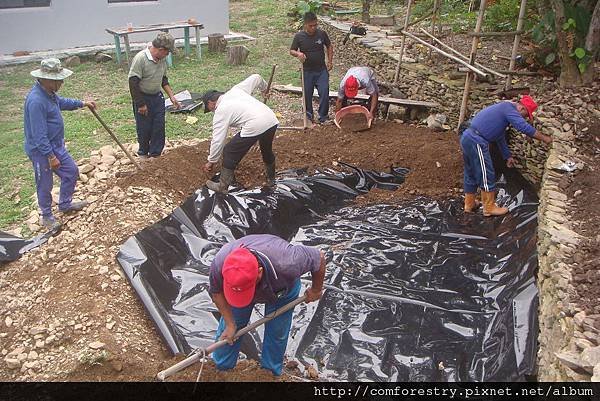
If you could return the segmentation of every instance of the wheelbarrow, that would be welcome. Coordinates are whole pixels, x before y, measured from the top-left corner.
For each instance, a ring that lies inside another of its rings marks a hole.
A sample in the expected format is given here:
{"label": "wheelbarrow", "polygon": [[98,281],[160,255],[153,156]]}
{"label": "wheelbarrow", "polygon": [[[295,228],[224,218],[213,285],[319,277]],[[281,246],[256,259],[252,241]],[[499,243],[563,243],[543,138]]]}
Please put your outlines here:
{"label": "wheelbarrow", "polygon": [[372,121],[370,113],[368,109],[361,105],[351,105],[341,109],[336,113],[334,121],[338,128],[342,129],[341,123],[344,118],[348,118],[349,115],[358,114],[363,114],[366,120],[366,124],[360,124],[343,127],[355,132],[360,131],[367,130],[371,128]]}

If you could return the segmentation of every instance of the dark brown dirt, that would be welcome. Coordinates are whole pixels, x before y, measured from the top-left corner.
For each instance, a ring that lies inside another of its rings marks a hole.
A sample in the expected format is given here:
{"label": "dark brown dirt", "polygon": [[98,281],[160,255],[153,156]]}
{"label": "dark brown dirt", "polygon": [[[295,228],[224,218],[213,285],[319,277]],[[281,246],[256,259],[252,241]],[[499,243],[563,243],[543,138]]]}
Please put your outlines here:
{"label": "dark brown dirt", "polygon": [[[396,202],[416,196],[449,197],[458,195],[461,187],[462,163],[457,137],[451,133],[437,133],[424,128],[389,122],[379,122],[367,131],[349,132],[330,125],[318,126],[306,132],[296,131],[278,131],[274,144],[278,171],[293,168],[306,168],[311,172],[318,168],[331,167],[337,162],[342,161],[362,168],[389,172],[391,167],[408,167],[411,171],[404,184],[396,191],[375,190],[357,200],[362,203]],[[167,193],[171,193],[179,203],[201,186],[209,178],[201,171],[208,152],[209,142],[203,142],[196,148],[180,147],[159,158],[146,161],[144,171],[121,179],[116,183],[123,188],[130,186],[145,186],[161,189]],[[250,151],[237,168],[235,177],[239,183],[246,187],[262,185],[264,181],[264,167],[259,152]]]}
{"label": "dark brown dirt", "polygon": [[344,130],[356,132],[361,131],[368,129],[368,123],[367,119],[365,115],[361,113],[357,113],[355,114],[351,114],[347,115],[340,121],[340,125]]}

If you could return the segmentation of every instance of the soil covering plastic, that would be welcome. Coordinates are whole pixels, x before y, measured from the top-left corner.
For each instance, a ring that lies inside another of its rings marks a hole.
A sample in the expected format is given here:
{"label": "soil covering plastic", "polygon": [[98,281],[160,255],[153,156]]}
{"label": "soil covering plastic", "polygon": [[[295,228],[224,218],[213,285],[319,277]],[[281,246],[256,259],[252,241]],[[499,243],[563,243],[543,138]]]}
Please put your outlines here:
{"label": "soil covering plastic", "polygon": [[[388,175],[350,168],[351,173],[324,171],[309,177],[298,171],[286,171],[278,180],[275,192],[265,188],[233,190],[229,195],[215,194],[202,187],[170,216],[130,238],[121,248],[118,260],[171,351],[186,353],[197,347],[205,347],[213,341],[219,315],[208,293],[207,273],[213,257],[225,242],[251,233],[271,233],[295,242],[318,247],[325,251],[328,259],[327,289],[319,303],[303,304],[296,308],[287,356],[318,367],[321,376],[333,380],[411,381],[520,381],[534,371],[537,325],[537,290],[534,280],[537,258],[536,248],[537,200],[534,193],[522,188],[500,189],[500,202],[512,210],[506,217],[492,218],[463,214],[461,200],[438,201],[425,198],[410,199],[403,205],[348,206],[351,199],[375,186],[391,190],[401,183],[406,170],[397,169]],[[260,331],[243,337],[242,352],[250,359],[260,355]],[[251,322],[261,316],[262,306],[256,309]]]}

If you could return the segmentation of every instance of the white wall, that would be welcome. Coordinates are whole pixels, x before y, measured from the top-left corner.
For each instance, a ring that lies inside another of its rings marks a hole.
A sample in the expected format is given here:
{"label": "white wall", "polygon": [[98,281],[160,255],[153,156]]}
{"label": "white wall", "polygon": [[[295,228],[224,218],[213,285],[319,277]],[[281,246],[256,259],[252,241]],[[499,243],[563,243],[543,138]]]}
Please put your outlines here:
{"label": "white wall", "polygon": [[[193,17],[205,26],[200,35],[205,36],[211,33],[229,33],[229,0],[161,0],[149,2],[129,3],[114,3],[108,4],[108,0],[52,0],[50,7],[10,9],[0,9],[0,54],[11,54],[16,51],[29,51],[56,50],[74,47],[115,43],[113,37],[104,29],[125,27],[130,22],[134,25],[168,23],[186,20]],[[151,40],[158,32],[147,34],[130,34],[130,42]],[[183,38],[183,28],[170,31],[176,38]],[[190,28],[190,35],[194,38],[194,30]]]}

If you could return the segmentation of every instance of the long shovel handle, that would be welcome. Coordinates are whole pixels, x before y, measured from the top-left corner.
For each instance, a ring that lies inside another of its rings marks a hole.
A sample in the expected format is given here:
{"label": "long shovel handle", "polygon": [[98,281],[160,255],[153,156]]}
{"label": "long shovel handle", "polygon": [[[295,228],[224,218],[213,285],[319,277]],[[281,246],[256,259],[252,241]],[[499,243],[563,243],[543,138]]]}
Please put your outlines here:
{"label": "long shovel handle", "polygon": [[[302,100],[303,122],[303,128],[306,129],[308,128],[308,122],[307,113],[305,88],[304,69],[302,65],[301,69],[301,73],[302,95]],[[312,103],[312,91],[310,97]],[[315,90],[313,89],[311,88],[311,90]]]}
{"label": "long shovel handle", "polygon": [[272,85],[273,80],[275,71],[277,66],[279,65],[275,64],[272,67],[272,69],[270,77],[268,82],[267,87],[264,93],[265,93],[265,96],[263,96],[263,103],[265,103],[266,104],[268,99],[270,90]]}
{"label": "long shovel handle", "polygon": [[112,131],[105,123],[98,114],[94,108],[88,106],[89,109],[113,139],[123,151],[134,165],[138,168],[137,169],[141,171],[142,169],[141,167],[135,160],[122,144],[116,136]]}
{"label": "long shovel handle", "polygon": [[[219,340],[204,349],[204,352],[197,352],[169,368],[162,371],[157,374],[157,378],[162,381],[176,373],[186,368],[199,361],[205,355],[209,354],[228,343],[227,340]],[[288,311],[306,300],[306,295],[302,295],[302,296],[287,304],[268,315],[241,329],[234,335],[234,341],[254,329]]]}

